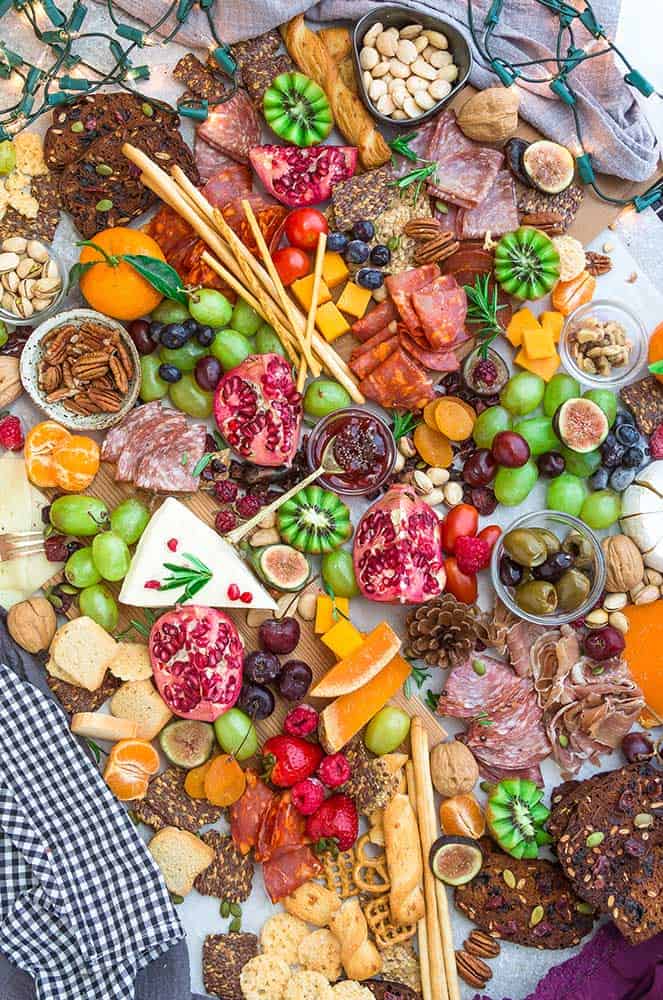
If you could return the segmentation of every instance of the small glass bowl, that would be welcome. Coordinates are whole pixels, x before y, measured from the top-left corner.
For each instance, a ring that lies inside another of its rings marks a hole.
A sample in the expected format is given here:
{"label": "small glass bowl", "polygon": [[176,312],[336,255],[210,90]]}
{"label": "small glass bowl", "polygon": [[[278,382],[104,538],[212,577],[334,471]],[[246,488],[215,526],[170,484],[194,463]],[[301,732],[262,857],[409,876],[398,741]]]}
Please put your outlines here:
{"label": "small glass bowl", "polygon": [[[638,316],[623,304],[613,300],[598,299],[580,306],[567,317],[560,339],[559,350],[563,366],[567,372],[583,384],[600,389],[616,389],[634,380],[646,358],[648,340],[646,330]],[[603,322],[614,321],[624,327],[626,334],[632,345],[631,354],[626,365],[612,369],[612,374],[607,376],[590,374],[581,370],[570,352],[571,333],[578,329],[586,318],[592,316]]]}
{"label": "small glass bowl", "polygon": [[[582,618],[594,608],[600,599],[605,586],[606,574],[605,562],[599,539],[589,527],[578,518],[552,509],[528,513],[518,518],[505,528],[493,549],[490,567],[492,586],[498,597],[514,615],[531,623],[553,627],[572,622]],[[517,529],[531,529],[534,528],[546,528],[562,540],[571,530],[575,530],[588,540],[591,546],[593,555],[593,580],[586,601],[571,611],[537,616],[522,610],[515,601],[510,589],[503,584],[499,574],[500,561],[504,554],[503,539],[508,532]]]}
{"label": "small glass bowl", "polygon": [[[22,317],[5,309],[0,306],[0,320],[4,321],[7,325],[16,327],[29,326],[37,327],[43,321],[53,314],[65,297],[68,280],[67,270],[61,258],[53,246],[42,240],[35,240],[44,246],[48,251],[50,258],[54,260],[58,268],[58,275],[60,279],[60,289],[46,309],[34,313],[29,317]],[[4,289],[0,289],[1,294]]]}
{"label": "small glass bowl", "polygon": [[343,477],[332,473],[320,476],[318,483],[328,489],[345,496],[360,496],[372,493],[383,485],[392,473],[395,465],[397,454],[396,444],[391,430],[386,421],[368,409],[356,407],[346,407],[335,411],[320,419],[309,436],[307,446],[307,460],[312,470],[319,466],[326,443],[331,437],[330,429],[334,423],[347,419],[358,418],[365,420],[369,419],[375,424],[385,443],[385,459],[384,466],[379,475],[367,483],[353,487],[343,481]]}
{"label": "small glass bowl", "polygon": [[487,359],[493,362],[498,372],[497,378],[494,384],[489,386],[474,380],[472,375],[475,365],[481,360],[480,349],[478,348],[468,355],[463,364],[462,372],[465,383],[477,396],[493,396],[498,394],[509,379],[509,369],[501,356],[495,349],[488,347],[486,354]]}

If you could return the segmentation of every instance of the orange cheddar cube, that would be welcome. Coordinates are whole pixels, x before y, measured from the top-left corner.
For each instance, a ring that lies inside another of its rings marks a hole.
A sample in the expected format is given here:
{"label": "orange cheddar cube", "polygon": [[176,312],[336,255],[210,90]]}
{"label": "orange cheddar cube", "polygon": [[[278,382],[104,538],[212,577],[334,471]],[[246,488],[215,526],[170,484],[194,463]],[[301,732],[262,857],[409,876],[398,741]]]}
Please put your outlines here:
{"label": "orange cheddar cube", "polygon": [[565,318],[561,313],[553,311],[544,311],[539,318],[540,323],[543,329],[549,331],[552,335],[554,344],[558,344],[560,338]]}
{"label": "orange cheddar cube", "polygon": [[316,312],[316,325],[327,341],[331,342],[346,333],[350,330],[350,325],[334,303],[330,301],[319,307]]}
{"label": "orange cheddar cube", "polygon": [[556,350],[553,356],[547,358],[535,360],[530,359],[522,347],[514,359],[514,363],[525,369],[538,375],[547,382],[551,379],[558,369],[560,364],[560,357]]}
{"label": "orange cheddar cube", "polygon": [[541,330],[539,322],[529,308],[525,307],[514,314],[507,328],[506,334],[507,338],[513,347],[520,347],[522,344],[523,331],[526,329],[535,330]]}
{"label": "orange cheddar cube", "polygon": [[358,319],[362,318],[371,299],[372,295],[371,290],[360,287],[352,281],[348,281],[343,290],[337,302],[338,308],[344,312]]}
{"label": "orange cheddar cube", "polygon": [[363,634],[346,618],[339,617],[338,621],[321,637],[321,641],[334,653],[339,661],[348,656],[361,646],[364,640]]}
{"label": "orange cheddar cube", "polygon": [[[317,599],[314,627],[315,634],[322,635],[330,631],[337,621],[342,620],[343,615],[349,615],[349,601],[347,598],[337,597],[334,603],[329,596],[321,594]],[[336,618],[334,615],[334,604],[336,609]]]}
{"label": "orange cheddar cube", "polygon": [[349,272],[348,268],[343,258],[339,253],[329,251],[324,254],[322,273],[323,280],[331,290],[336,287],[348,278]]}
{"label": "orange cheddar cube", "polygon": [[357,690],[337,698],[324,709],[320,716],[320,742],[327,753],[336,753],[352,739],[370,720],[400,689],[411,673],[411,666],[401,655],[396,655],[384,668],[369,681]]}
{"label": "orange cheddar cube", "polygon": [[529,360],[541,360],[552,357],[556,354],[552,333],[543,329],[537,330],[527,328],[523,330],[522,341],[522,346]]}
{"label": "orange cheddar cube", "polygon": [[[296,280],[290,285],[290,289],[306,312],[310,309],[313,291],[314,275],[311,274]],[[331,293],[325,281],[321,279],[319,289],[318,305],[331,301]]]}

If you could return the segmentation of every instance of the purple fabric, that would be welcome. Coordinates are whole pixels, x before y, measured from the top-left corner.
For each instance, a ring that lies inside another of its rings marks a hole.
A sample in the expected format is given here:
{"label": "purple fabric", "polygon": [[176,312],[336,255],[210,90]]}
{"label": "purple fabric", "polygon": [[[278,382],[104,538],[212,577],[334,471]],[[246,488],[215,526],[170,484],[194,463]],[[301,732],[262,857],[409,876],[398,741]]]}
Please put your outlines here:
{"label": "purple fabric", "polygon": [[[630,946],[611,922],[603,925],[577,955],[550,970],[533,993],[523,1000],[661,1000],[663,996],[663,933],[637,946]],[[477,994],[473,1000],[491,1000],[489,996]]]}

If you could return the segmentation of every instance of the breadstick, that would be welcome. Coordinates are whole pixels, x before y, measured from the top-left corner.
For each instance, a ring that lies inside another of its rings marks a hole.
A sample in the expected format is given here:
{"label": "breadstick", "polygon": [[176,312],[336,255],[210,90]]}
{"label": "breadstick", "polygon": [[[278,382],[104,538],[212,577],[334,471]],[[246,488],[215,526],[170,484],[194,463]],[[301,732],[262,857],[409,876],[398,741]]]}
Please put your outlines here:
{"label": "breadstick", "polygon": [[392,921],[396,926],[418,922],[425,914],[424,898],[421,887],[423,871],[419,833],[415,814],[406,795],[396,793],[385,808],[383,818],[386,857],[391,886],[390,891],[390,906]]}
{"label": "breadstick", "polygon": [[[417,933],[419,948],[420,972],[422,984],[422,990],[423,1000],[434,1000],[431,994],[430,971],[429,966],[426,915],[417,922]],[[412,762],[408,761],[405,767],[408,795],[411,804],[416,817],[416,792],[414,770]]]}
{"label": "breadstick", "polygon": [[[304,337],[306,345],[310,351],[317,313],[326,245],[326,233],[323,232],[319,234],[315,258],[311,299],[307,317],[306,328]],[[298,375],[297,386],[299,392],[303,392],[307,370],[307,358],[303,351]]]}
{"label": "breadstick", "polygon": [[382,959],[376,947],[368,937],[368,927],[357,896],[345,900],[340,909],[332,917],[329,924],[331,930],[337,938],[341,947],[341,959],[345,972],[349,979],[359,980],[372,978],[380,973],[382,968]]}

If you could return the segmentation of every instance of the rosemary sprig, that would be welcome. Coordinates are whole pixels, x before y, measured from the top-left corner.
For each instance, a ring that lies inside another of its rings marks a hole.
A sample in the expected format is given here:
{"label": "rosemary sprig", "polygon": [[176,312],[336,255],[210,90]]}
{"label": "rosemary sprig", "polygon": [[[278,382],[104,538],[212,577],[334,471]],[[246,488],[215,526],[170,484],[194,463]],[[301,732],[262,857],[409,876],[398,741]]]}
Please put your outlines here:
{"label": "rosemary sprig", "polygon": [[159,587],[159,591],[164,591],[182,588],[182,592],[174,603],[179,604],[191,599],[212,579],[212,571],[199,559],[189,553],[183,553],[183,558],[189,562],[189,566],[168,563],[164,563],[164,568],[170,570],[171,575],[165,578]]}
{"label": "rosemary sprig", "polygon": [[433,161],[429,161],[423,166],[417,167],[407,173],[401,177],[389,182],[391,186],[397,187],[402,192],[415,183],[415,192],[414,201],[416,202],[420,195],[423,184],[429,178],[434,178],[437,172],[437,162]]}
{"label": "rosemary sprig", "polygon": [[336,595],[332,587],[326,581],[322,581],[322,585],[325,592],[330,598],[332,603],[332,617],[334,621],[338,621],[339,617],[350,621],[349,616],[344,613],[337,605]]}
{"label": "rosemary sprig", "polygon": [[427,668],[419,668],[410,662],[412,668],[411,673],[404,683],[404,693],[407,698],[411,697],[412,689],[412,683],[416,684],[417,688],[421,689],[425,681],[427,681],[430,677],[430,670]]}
{"label": "rosemary sprig", "polygon": [[389,148],[395,153],[415,163],[419,158],[416,152],[410,148],[410,144],[416,137],[418,133],[416,131],[404,135],[398,136],[389,143]]}
{"label": "rosemary sprig", "polygon": [[438,701],[439,697],[439,693],[435,693],[430,690],[426,692],[425,703],[426,705],[434,714],[437,710]]}
{"label": "rosemary sprig", "polygon": [[144,638],[149,638],[150,630],[158,616],[149,608],[144,610],[144,616],[147,620],[147,624],[139,619],[131,619],[128,627],[122,632],[115,635],[116,640],[120,641],[124,639],[133,631],[134,631]]}
{"label": "rosemary sprig", "polygon": [[395,440],[397,441],[401,438],[410,434],[420,422],[420,418],[411,412],[395,412],[393,417],[392,428],[392,432]]}
{"label": "rosemary sprig", "polygon": [[498,320],[498,312],[506,306],[499,303],[497,286],[490,287],[490,274],[483,274],[476,277],[474,285],[465,285],[464,287],[468,300],[467,320],[470,324],[480,326],[476,333],[479,343],[479,353],[482,358],[487,357],[488,347],[497,336],[504,332]]}

